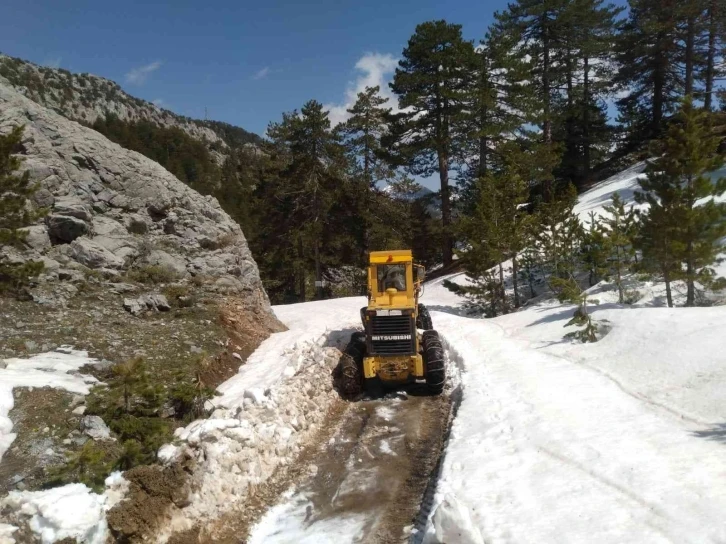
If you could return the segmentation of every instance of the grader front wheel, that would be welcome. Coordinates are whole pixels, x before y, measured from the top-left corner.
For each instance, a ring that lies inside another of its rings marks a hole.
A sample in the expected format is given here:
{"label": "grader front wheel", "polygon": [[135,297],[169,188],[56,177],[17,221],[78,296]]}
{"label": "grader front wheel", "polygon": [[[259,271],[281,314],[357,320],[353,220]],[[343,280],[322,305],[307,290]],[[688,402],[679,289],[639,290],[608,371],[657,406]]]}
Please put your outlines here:
{"label": "grader front wheel", "polygon": [[341,381],[341,391],[345,397],[353,398],[362,393],[362,378],[359,366],[351,355],[344,353],[341,357],[340,361]]}
{"label": "grader front wheel", "polygon": [[341,383],[340,385],[342,393],[347,397],[352,398],[357,396],[362,393],[364,384],[362,368],[363,358],[365,355],[365,334],[361,332],[352,333],[351,339],[344,351],[340,360]]}
{"label": "grader front wheel", "polygon": [[417,313],[416,328],[422,330],[427,331],[433,329],[432,319],[428,310],[424,304],[418,304]]}
{"label": "grader front wheel", "polygon": [[445,371],[444,352],[438,333],[432,329],[423,333],[422,341],[423,347],[423,355],[425,371],[425,379],[428,392],[433,395],[441,394],[444,388],[446,377]]}

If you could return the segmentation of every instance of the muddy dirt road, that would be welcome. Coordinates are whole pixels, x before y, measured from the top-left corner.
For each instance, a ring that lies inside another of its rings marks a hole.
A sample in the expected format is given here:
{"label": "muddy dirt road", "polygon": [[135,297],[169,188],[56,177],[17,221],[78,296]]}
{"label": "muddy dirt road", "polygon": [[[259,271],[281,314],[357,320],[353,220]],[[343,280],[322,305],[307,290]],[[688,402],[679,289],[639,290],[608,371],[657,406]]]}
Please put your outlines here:
{"label": "muddy dirt road", "polygon": [[329,441],[317,446],[305,474],[261,519],[248,540],[249,544],[310,543],[384,543],[407,542],[412,534],[425,492],[441,452],[450,414],[451,403],[447,395],[436,397],[423,396],[416,388],[389,394],[385,398],[348,403]]}

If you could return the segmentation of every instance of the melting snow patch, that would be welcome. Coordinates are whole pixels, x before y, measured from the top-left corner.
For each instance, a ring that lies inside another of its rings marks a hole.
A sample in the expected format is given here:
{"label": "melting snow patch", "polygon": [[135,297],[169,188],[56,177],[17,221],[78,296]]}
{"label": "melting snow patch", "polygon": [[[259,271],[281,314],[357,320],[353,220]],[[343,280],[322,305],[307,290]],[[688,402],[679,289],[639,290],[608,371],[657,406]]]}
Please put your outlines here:
{"label": "melting snow patch", "polygon": [[[122,499],[128,488],[128,482],[116,471],[106,479],[107,491],[101,495],[96,494],[83,484],[77,483],[47,490],[30,492],[11,491],[6,498],[0,501],[0,508],[10,512],[18,522],[29,517],[28,526],[43,544],[48,544],[68,538],[88,544],[105,544],[108,534],[108,528],[104,514]],[[13,542],[12,533],[16,528],[9,525],[0,525],[0,542]]]}
{"label": "melting snow patch", "polygon": [[376,407],[376,415],[387,421],[391,421],[395,417],[396,413],[391,407],[384,405]]}
{"label": "melting snow patch", "polygon": [[391,455],[397,455],[392,449],[388,440],[382,440],[379,447],[381,453]]}
{"label": "melting snow patch", "polygon": [[51,387],[65,390],[72,393],[87,395],[92,385],[98,383],[95,378],[78,373],[79,368],[98,361],[89,357],[86,351],[74,350],[66,345],[53,352],[42,353],[26,359],[18,358],[12,358],[3,360],[5,368],[0,368],[0,460],[11,444],[16,436],[12,431],[12,423],[8,416],[14,405],[13,389],[17,387]]}

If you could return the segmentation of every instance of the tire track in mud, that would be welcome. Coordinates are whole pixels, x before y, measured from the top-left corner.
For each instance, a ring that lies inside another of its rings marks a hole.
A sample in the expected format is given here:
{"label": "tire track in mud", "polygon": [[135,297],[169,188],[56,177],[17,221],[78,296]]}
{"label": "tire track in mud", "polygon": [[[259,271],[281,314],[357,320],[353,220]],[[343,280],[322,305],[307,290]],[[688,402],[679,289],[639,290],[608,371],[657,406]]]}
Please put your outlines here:
{"label": "tire track in mud", "polygon": [[331,542],[388,543],[409,542],[414,526],[420,531],[425,524],[435,487],[435,479],[449,428],[452,402],[449,393],[434,397],[425,395],[421,387],[413,386],[409,389],[391,393],[380,399],[367,399],[349,403],[330,439],[316,448],[306,474],[284,498],[268,511],[251,535],[250,543],[320,543]]}

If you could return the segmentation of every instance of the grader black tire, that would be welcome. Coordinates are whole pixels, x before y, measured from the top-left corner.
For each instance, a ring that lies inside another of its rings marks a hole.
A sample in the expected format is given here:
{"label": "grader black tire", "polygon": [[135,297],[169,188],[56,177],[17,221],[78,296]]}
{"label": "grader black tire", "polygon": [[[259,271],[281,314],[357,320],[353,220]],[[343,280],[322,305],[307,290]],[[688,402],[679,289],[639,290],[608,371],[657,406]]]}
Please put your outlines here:
{"label": "grader black tire", "polygon": [[441,394],[444,388],[446,378],[443,346],[437,332],[433,330],[429,330],[423,333],[422,341],[423,347],[423,355],[425,371],[425,379],[428,392],[433,395]]}
{"label": "grader black tire", "polygon": [[416,322],[416,328],[422,330],[427,331],[433,329],[432,319],[428,310],[425,305],[419,303],[418,308],[418,316]]}
{"label": "grader black tire", "polygon": [[355,397],[363,392],[363,374],[362,370],[363,360],[366,351],[365,336],[365,332],[356,332],[351,335],[351,338],[343,353],[340,360],[341,384],[341,391],[345,396],[350,398]]}
{"label": "grader black tire", "polygon": [[363,359],[366,353],[366,348],[365,333],[360,331],[352,334],[349,342],[344,351],[346,353],[353,357],[357,364],[362,368]]}
{"label": "grader black tire", "polygon": [[345,397],[354,398],[362,393],[362,378],[359,366],[351,355],[343,353],[340,360],[341,384],[340,382],[341,391]]}

